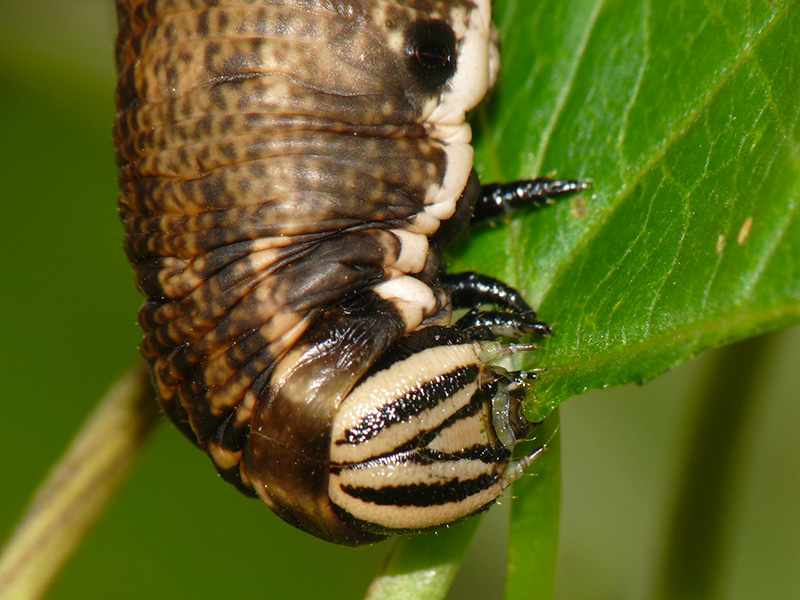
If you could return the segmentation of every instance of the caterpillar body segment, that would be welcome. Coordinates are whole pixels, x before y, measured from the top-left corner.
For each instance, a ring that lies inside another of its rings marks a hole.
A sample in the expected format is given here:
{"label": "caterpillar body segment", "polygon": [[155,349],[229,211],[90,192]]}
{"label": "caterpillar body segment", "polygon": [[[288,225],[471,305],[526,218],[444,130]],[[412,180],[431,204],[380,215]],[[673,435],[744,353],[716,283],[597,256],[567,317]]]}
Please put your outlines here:
{"label": "caterpillar body segment", "polygon": [[[472,169],[471,132],[464,119],[493,83],[500,63],[488,0],[118,0],[116,145],[126,252],[146,301],[139,313],[143,356],[149,361],[161,406],[182,433],[207,452],[223,478],[269,505],[281,518],[323,539],[346,544],[372,542],[394,532],[415,531],[446,524],[487,508],[522,469],[510,452],[531,428],[519,410],[532,377],[503,371],[493,362],[514,348],[497,339],[550,334],[518,292],[496,280],[475,274],[445,275],[440,248],[474,218],[488,218],[521,205],[538,206],[559,195],[585,189],[587,184],[544,180],[481,187]],[[473,309],[454,323],[453,308]]]}

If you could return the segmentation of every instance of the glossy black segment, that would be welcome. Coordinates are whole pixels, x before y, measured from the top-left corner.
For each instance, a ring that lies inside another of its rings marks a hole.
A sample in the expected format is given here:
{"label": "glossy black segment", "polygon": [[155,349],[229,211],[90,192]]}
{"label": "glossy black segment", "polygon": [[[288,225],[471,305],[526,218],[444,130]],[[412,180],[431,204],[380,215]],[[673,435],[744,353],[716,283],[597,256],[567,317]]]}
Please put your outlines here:
{"label": "glossy black segment", "polygon": [[[470,338],[480,340],[506,337],[518,339],[527,334],[536,334],[542,336],[550,336],[553,332],[548,325],[536,319],[536,314],[532,311],[521,313],[513,313],[494,311],[481,311],[473,309],[456,322],[456,326]],[[487,329],[491,334],[490,338],[483,337]]]}
{"label": "glossy black segment", "polygon": [[518,313],[533,313],[533,310],[518,291],[506,284],[491,277],[472,272],[463,272],[442,276],[439,285],[451,295],[453,308],[473,308],[482,304],[489,304]]}
{"label": "glossy black segment", "polygon": [[410,418],[436,406],[475,380],[479,371],[478,367],[470,366],[442,374],[432,381],[428,381],[386,404],[377,411],[368,413],[357,426],[344,432],[344,440],[337,440],[336,445],[351,444],[359,444],[372,438],[393,425],[406,421]]}
{"label": "glossy black segment", "polygon": [[516,209],[524,207],[531,207],[536,208],[553,203],[556,198],[592,188],[592,183],[573,180],[552,180],[548,178],[538,178],[531,180],[523,180],[501,184],[493,183],[481,186],[480,195],[474,209],[472,222],[476,222],[506,214]]}
{"label": "glossy black segment", "polygon": [[416,484],[400,486],[387,486],[380,488],[342,486],[342,490],[354,498],[380,505],[412,506],[425,507],[462,501],[492,486],[500,479],[501,475],[497,473],[492,473],[465,480],[453,479],[441,484]]}
{"label": "glossy black segment", "polygon": [[407,32],[406,53],[409,58],[409,65],[412,72],[427,91],[434,91],[444,85],[454,74],[456,66],[456,39],[452,28],[443,21],[438,20],[418,21],[412,24]]}

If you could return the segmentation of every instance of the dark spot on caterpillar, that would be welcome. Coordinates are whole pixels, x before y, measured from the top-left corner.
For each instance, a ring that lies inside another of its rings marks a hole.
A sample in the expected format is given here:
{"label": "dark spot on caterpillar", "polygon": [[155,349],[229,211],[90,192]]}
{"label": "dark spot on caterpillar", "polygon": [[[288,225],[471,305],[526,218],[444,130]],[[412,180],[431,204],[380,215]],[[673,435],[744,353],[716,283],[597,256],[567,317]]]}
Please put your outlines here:
{"label": "dark spot on caterpillar", "polygon": [[433,91],[442,86],[454,75],[456,67],[456,39],[452,28],[439,19],[430,21],[418,21],[412,24],[407,31],[406,52],[409,58],[410,69],[428,91]]}

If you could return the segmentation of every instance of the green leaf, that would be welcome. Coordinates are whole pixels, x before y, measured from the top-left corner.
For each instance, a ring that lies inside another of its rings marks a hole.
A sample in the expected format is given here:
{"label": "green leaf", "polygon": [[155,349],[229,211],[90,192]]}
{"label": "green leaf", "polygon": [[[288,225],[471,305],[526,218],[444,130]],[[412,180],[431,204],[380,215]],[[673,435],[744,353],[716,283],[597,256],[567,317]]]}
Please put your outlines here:
{"label": "green leaf", "polygon": [[545,210],[527,212],[503,226],[486,226],[454,255],[454,267],[487,270],[518,286],[539,309],[540,317],[554,325],[555,335],[534,360],[545,372],[528,409],[532,418],[540,418],[566,399],[590,389],[648,380],[705,350],[800,320],[800,222],[797,211],[800,177],[798,114],[800,47],[796,38],[800,20],[797,1],[645,2],[629,0],[515,1],[496,4],[495,17],[504,38],[503,68],[498,89],[478,120],[478,167],[485,179],[510,179],[558,171],[558,176],[594,180],[594,191]]}

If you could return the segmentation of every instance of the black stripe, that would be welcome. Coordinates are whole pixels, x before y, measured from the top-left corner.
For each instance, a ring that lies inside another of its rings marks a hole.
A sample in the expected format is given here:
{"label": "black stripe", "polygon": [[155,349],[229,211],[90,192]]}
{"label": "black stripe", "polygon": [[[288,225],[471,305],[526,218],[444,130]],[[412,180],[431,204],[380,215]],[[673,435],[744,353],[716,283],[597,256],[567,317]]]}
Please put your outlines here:
{"label": "black stripe", "polygon": [[[343,440],[336,440],[337,445],[350,444],[355,445],[366,441],[376,436],[383,430],[395,424],[400,423],[435,406],[443,400],[453,395],[476,379],[479,371],[478,366],[468,366],[448,373],[440,374],[437,378],[411,390],[403,396],[383,405],[378,411],[369,413],[364,419],[353,428],[345,431]],[[369,385],[368,379],[365,385]]]}
{"label": "black stripe", "polygon": [[418,448],[401,452],[395,452],[365,461],[346,465],[330,465],[330,473],[339,474],[344,471],[369,469],[379,465],[391,464],[395,465],[409,463],[420,465],[427,465],[444,462],[455,462],[461,460],[479,461],[488,464],[495,464],[508,460],[512,452],[502,446],[482,445],[477,444],[456,452],[448,453],[428,448]]}
{"label": "black stripe", "polygon": [[451,453],[442,452],[428,448],[422,448],[409,454],[407,462],[424,465],[431,464],[435,462],[450,462],[464,460],[480,461],[487,464],[494,464],[506,460],[511,456],[511,452],[503,446],[481,445],[476,444],[470,447]]}
{"label": "black stripe", "polygon": [[463,480],[454,479],[445,483],[436,485],[422,484],[377,488],[342,486],[343,491],[354,498],[379,505],[411,506],[424,507],[459,502],[490,487],[500,479],[500,475],[496,473],[481,475],[475,479]]}

